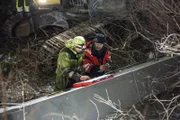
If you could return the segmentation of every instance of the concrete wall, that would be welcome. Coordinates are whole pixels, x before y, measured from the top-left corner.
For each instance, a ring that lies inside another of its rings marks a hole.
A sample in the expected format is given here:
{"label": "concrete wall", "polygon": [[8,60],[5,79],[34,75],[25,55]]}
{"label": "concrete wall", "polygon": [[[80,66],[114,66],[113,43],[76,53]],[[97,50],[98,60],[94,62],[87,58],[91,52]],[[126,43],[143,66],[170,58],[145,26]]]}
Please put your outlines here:
{"label": "concrete wall", "polygon": [[[118,72],[113,79],[96,84],[87,87],[74,89],[66,92],[44,97],[27,102],[18,106],[11,107],[7,108],[8,120],[23,120],[23,107],[26,114],[25,115],[26,120],[70,120],[70,118],[66,118],[66,115],[71,116],[76,115],[83,120],[96,120],[98,115],[95,107],[91,101],[89,100],[93,100],[96,104],[100,113],[100,118],[108,114],[113,112],[113,109],[106,105],[102,103],[98,102],[93,99],[93,94],[97,94],[101,96],[105,99],[107,99],[106,89],[108,91],[109,97],[111,101],[118,103],[118,100],[120,100],[122,108],[126,108],[142,100],[146,97],[153,91],[157,93],[164,91],[170,84],[174,83],[178,79],[174,79],[178,76],[171,76],[177,73],[178,64],[179,58],[163,58],[156,61],[153,61],[132,67]],[[0,112],[2,113],[3,111],[1,108]],[[62,118],[62,114],[64,115],[64,119]],[[175,72],[172,74],[170,73]]]}

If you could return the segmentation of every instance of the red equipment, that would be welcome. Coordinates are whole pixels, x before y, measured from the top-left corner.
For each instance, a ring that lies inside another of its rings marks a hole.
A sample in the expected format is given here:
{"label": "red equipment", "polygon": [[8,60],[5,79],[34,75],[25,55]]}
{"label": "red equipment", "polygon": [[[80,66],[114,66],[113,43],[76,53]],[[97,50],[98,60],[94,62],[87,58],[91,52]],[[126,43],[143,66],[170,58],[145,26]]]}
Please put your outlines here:
{"label": "red equipment", "polygon": [[109,79],[114,77],[114,75],[112,74],[109,74],[105,75],[91,79],[86,81],[78,82],[73,84],[73,87],[80,87],[87,86],[100,82],[105,80],[109,80]]}

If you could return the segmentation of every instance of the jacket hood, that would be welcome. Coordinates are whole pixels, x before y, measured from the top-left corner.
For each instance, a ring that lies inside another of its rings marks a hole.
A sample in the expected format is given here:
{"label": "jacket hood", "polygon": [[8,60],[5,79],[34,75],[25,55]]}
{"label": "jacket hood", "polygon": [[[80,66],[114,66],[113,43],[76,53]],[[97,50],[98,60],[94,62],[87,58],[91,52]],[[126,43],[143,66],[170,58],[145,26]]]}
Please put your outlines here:
{"label": "jacket hood", "polygon": [[65,41],[65,47],[69,48],[70,49],[74,48],[75,46],[73,44],[73,39],[68,39],[70,40]]}
{"label": "jacket hood", "polygon": [[70,40],[65,41],[65,47],[69,48],[74,54],[78,54],[77,53],[74,49],[75,45],[73,43],[73,39],[68,39]]}

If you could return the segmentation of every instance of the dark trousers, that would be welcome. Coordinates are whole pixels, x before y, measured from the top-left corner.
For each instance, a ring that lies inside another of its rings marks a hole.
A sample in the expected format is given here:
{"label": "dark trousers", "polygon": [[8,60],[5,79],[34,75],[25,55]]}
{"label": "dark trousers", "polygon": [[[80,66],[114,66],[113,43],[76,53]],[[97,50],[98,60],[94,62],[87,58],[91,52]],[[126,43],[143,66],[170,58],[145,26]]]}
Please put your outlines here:
{"label": "dark trousers", "polygon": [[30,12],[30,5],[32,0],[16,0],[16,6],[17,12],[24,12],[22,11],[26,12]]}

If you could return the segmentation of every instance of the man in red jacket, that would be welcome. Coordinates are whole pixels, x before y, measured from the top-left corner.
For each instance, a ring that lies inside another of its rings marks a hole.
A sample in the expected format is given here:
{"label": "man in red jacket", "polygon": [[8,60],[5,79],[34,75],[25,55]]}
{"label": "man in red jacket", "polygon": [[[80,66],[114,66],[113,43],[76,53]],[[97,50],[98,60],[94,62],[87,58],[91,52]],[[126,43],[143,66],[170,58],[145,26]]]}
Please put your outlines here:
{"label": "man in red jacket", "polygon": [[107,47],[106,48],[104,44],[105,42],[105,38],[104,34],[102,34],[98,33],[93,40],[89,41],[86,45],[85,54],[85,58],[83,60],[83,67],[87,75],[88,75],[92,78],[93,77],[101,76],[101,75],[105,74],[105,72],[109,66],[109,64],[111,61],[111,56],[110,52]]}

